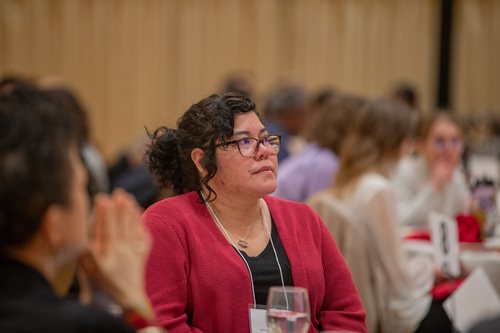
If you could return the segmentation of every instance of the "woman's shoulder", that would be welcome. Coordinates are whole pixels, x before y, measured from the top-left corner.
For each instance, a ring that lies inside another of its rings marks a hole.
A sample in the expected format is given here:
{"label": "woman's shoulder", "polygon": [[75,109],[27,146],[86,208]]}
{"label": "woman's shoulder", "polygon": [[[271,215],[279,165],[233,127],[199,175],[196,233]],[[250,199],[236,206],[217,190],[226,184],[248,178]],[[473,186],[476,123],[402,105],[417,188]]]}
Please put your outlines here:
{"label": "woman's shoulder", "polygon": [[365,205],[372,201],[376,196],[384,195],[392,195],[393,187],[389,179],[382,175],[377,173],[369,173],[361,177],[357,186],[353,200],[359,205]]}
{"label": "woman's shoulder", "polygon": [[379,191],[383,190],[390,189],[392,185],[389,179],[381,174],[377,173],[369,173],[361,177],[358,187],[358,193],[361,189],[363,192],[370,191]]}
{"label": "woman's shoulder", "polygon": [[315,193],[307,200],[307,204],[310,205],[313,210],[320,215],[323,220],[336,219],[340,216],[349,216],[350,212],[348,206],[346,198],[340,197],[335,194],[330,190],[326,190]]}
{"label": "woman's shoulder", "polygon": [[171,224],[175,224],[178,221],[182,220],[185,226],[189,221],[208,215],[205,206],[198,196],[197,192],[190,192],[183,194],[174,196],[159,201],[147,208],[143,215],[143,219],[147,225],[156,221],[167,221]]}
{"label": "woman's shoulder", "polygon": [[148,212],[160,210],[169,207],[181,205],[182,206],[191,206],[200,204],[203,205],[203,204],[199,198],[197,192],[194,191],[183,194],[176,195],[158,201],[147,208],[145,212]]}
{"label": "woman's shoulder", "polygon": [[331,189],[327,189],[325,190],[319,191],[310,196],[306,201],[307,204],[310,205],[318,204],[331,201],[339,201],[339,200],[334,194]]}
{"label": "woman's shoulder", "polygon": [[411,154],[402,158],[399,162],[397,168],[397,173],[405,176],[417,173],[425,172],[426,168],[426,164],[424,158],[417,154]]}

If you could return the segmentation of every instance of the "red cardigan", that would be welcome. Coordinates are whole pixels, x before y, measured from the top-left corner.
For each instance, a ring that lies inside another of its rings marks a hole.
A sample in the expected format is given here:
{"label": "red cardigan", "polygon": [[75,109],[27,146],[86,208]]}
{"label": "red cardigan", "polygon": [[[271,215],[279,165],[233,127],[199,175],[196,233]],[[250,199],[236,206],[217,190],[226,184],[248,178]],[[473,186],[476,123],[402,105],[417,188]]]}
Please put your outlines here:
{"label": "red cardigan", "polygon": [[[254,304],[249,273],[243,261],[224,237],[210,216],[208,210],[194,191],[160,201],[145,211],[143,218],[153,237],[153,246],[146,270],[146,288],[160,324],[171,333],[190,332],[220,333],[225,332],[237,333],[250,331],[248,310],[249,304]],[[365,313],[348,269],[331,235],[317,214],[304,204],[266,196],[267,203],[291,266],[294,284],[308,289],[311,311],[311,332],[336,329],[366,332]]]}

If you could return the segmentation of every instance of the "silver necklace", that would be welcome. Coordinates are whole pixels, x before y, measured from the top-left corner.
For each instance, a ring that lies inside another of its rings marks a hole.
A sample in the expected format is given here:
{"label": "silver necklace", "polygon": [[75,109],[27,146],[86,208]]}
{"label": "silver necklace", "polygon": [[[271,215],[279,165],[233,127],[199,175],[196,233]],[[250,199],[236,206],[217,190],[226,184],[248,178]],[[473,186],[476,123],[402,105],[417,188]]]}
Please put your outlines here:
{"label": "silver necklace", "polygon": [[233,233],[229,230],[228,230],[233,237],[237,239],[237,242],[238,246],[244,249],[248,248],[249,244],[246,240],[248,237],[249,236],[245,237],[245,240],[239,238]]}
{"label": "silver necklace", "polygon": [[[246,241],[250,235],[252,231],[254,226],[259,220],[254,221],[251,225],[251,228],[247,235],[242,239],[234,234],[232,231],[227,228],[226,229],[217,216],[214,210],[208,202],[205,202],[217,223],[218,224],[222,227],[224,231],[228,231],[237,241],[238,246],[243,249],[247,249],[249,245],[250,244]],[[261,219],[260,217],[260,222],[264,221],[263,211],[261,206],[260,213]]]}
{"label": "silver necklace", "polygon": [[[252,223],[251,228],[247,235],[244,239],[241,239],[232,232],[231,230],[227,229],[232,236],[237,239],[237,245],[244,249],[248,248],[249,244],[246,240],[247,240],[251,233],[253,229],[253,227],[257,221],[256,221]],[[262,217],[262,213],[261,211],[261,215]],[[262,219],[261,220],[262,222]]]}

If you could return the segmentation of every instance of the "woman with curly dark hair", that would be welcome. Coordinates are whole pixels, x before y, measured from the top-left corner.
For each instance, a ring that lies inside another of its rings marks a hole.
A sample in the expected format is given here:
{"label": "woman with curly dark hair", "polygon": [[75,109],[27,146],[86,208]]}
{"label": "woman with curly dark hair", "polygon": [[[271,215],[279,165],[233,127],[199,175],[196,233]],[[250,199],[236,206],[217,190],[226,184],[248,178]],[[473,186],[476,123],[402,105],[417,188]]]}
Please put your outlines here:
{"label": "woman with curly dark hair", "polygon": [[173,188],[178,195],[164,200],[150,207],[142,217],[153,234],[153,246],[146,270],[146,288],[161,325],[171,332],[249,332],[251,321],[249,307],[266,304],[267,294],[270,286],[298,286],[307,288],[310,301],[311,323],[309,332],[332,329],[366,332],[365,315],[348,270],[330,234],[318,216],[304,204],[286,201],[268,196],[276,188],[277,156],[280,149],[280,136],[274,133],[268,133],[254,104],[248,97],[234,92],[210,96],[191,106],[178,122],[178,129],[160,128],[152,135],[153,141],[148,153],[151,169],[163,186]]}

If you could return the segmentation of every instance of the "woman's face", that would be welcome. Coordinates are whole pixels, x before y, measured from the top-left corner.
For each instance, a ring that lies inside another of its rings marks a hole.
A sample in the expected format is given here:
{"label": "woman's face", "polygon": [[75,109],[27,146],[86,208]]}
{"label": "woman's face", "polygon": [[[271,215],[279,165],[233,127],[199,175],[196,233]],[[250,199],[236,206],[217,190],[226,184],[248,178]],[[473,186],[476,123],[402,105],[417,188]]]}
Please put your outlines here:
{"label": "woman's face", "polygon": [[[226,147],[220,147],[216,149],[217,170],[216,174],[210,181],[210,186],[212,186],[218,195],[242,197],[241,196],[257,197],[259,198],[274,192],[276,187],[277,167],[277,154],[272,145],[265,146],[264,144],[260,143],[254,157],[245,157],[241,155],[237,144],[231,144]],[[233,135],[228,141],[239,140],[245,138],[252,138],[260,140],[269,135],[264,126],[254,112],[249,112],[235,116]]]}
{"label": "woman's face", "polygon": [[459,163],[463,150],[463,141],[460,129],[453,121],[445,118],[440,118],[435,121],[423,143],[421,143],[421,152],[431,166],[435,165],[437,163],[444,163],[454,167]]}

